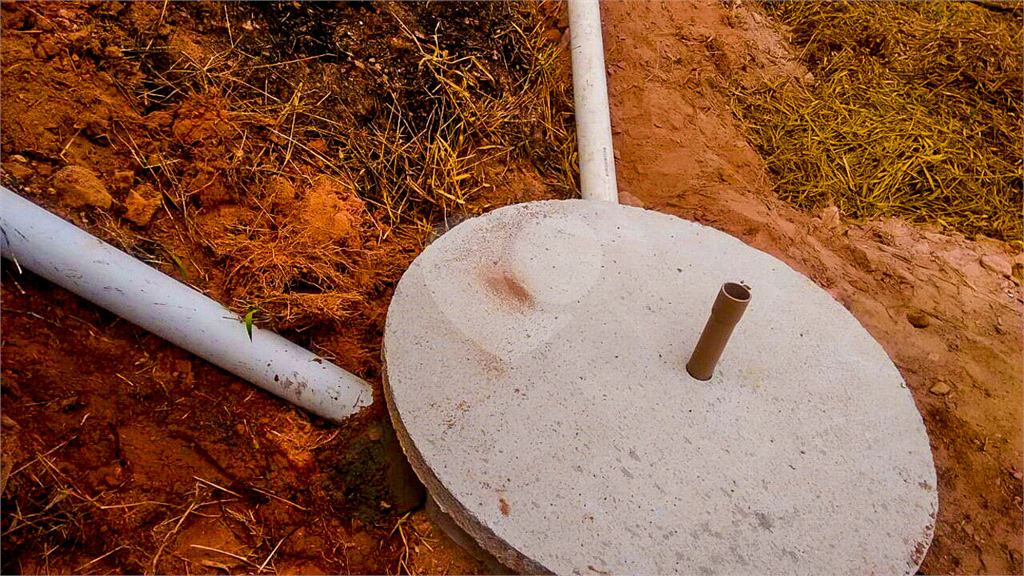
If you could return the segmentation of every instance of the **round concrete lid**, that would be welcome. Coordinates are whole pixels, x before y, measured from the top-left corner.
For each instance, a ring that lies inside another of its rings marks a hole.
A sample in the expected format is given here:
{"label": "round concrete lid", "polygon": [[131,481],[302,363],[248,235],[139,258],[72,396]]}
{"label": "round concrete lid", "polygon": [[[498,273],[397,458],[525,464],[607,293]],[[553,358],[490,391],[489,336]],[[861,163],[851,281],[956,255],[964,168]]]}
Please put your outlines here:
{"label": "round concrete lid", "polygon": [[[515,571],[606,575],[646,573],[717,574],[913,574],[931,541],[937,507],[936,477],[926,432],[909,390],[882,348],[837,301],[784,263],[716,230],[652,211],[600,202],[554,201],[514,205],[462,223],[429,246],[402,277],[390,306],[385,333],[386,393],[392,418],[411,464],[444,510],[486,549]],[[684,369],[719,289],[726,280],[750,284],[753,296],[710,381],[696,381]]]}

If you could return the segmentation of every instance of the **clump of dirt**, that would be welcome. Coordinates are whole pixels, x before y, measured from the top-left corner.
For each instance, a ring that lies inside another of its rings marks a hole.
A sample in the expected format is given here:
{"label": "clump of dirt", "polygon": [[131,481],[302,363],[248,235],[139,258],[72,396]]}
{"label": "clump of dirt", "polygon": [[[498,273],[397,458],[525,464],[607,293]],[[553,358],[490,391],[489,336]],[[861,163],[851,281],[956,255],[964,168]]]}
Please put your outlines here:
{"label": "clump of dirt", "polygon": [[151,186],[147,184],[143,184],[138,187],[130,191],[125,201],[125,205],[126,211],[125,218],[137,225],[141,227],[147,226],[158,209],[161,205],[161,199],[159,193]]}
{"label": "clump of dirt", "polygon": [[405,265],[407,257],[388,244],[378,244],[372,240],[372,218],[350,184],[340,178],[324,175],[295,187],[281,175],[268,182],[265,192],[268,198],[265,211],[256,212],[233,205],[224,205],[202,213],[195,220],[198,235],[213,254],[235,264],[226,273],[227,296],[242,306],[259,308],[258,319],[273,318],[279,328],[308,326],[310,318],[329,320],[350,317],[354,308],[365,307],[367,289],[379,290],[386,286],[395,268]]}
{"label": "clump of dirt", "polygon": [[112,198],[101,181],[90,170],[74,165],[69,165],[60,170],[53,176],[52,183],[53,188],[62,195],[64,202],[71,207],[80,208],[92,206],[109,210],[112,202]]}
{"label": "clump of dirt", "polygon": [[355,196],[351,187],[346,188],[336,181],[328,177],[322,177],[315,182],[305,197],[301,210],[301,224],[304,228],[302,236],[315,244],[331,243],[350,244],[360,236],[359,229],[365,210],[365,204]]}

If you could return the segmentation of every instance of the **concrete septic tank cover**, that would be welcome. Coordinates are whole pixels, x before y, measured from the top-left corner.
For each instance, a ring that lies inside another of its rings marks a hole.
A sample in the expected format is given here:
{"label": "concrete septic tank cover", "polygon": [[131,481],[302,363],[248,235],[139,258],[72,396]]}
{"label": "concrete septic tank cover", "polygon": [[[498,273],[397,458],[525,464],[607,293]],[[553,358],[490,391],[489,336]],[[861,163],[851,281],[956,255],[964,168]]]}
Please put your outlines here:
{"label": "concrete septic tank cover", "polygon": [[[439,506],[486,549],[512,570],[569,574],[911,574],[918,568],[932,539],[937,506],[936,475],[923,422],[903,379],[880,345],[834,298],[780,261],[716,230],[660,213],[608,203],[572,200],[516,204],[461,223],[429,246],[402,277],[390,306],[384,337],[387,403],[405,452]],[[752,298],[710,381],[692,379],[684,368],[722,283],[739,280],[751,286]]]}

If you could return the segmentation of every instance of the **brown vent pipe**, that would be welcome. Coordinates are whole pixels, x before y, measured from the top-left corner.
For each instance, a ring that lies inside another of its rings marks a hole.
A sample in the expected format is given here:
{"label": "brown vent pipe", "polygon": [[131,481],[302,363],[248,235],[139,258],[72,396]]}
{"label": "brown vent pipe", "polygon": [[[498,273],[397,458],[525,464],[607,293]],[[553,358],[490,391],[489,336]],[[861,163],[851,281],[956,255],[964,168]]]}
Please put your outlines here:
{"label": "brown vent pipe", "polygon": [[739,283],[729,282],[723,285],[713,305],[711,314],[689,361],[686,366],[688,373],[696,379],[704,381],[709,380],[730,336],[735,326],[743,315],[751,296],[749,287]]}

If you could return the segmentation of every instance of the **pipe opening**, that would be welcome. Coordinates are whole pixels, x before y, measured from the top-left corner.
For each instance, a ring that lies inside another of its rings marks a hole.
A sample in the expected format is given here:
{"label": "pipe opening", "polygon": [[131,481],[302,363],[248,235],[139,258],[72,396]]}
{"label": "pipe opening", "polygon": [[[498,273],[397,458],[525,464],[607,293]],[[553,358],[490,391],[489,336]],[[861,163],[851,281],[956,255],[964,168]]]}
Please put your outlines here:
{"label": "pipe opening", "polygon": [[699,380],[705,381],[710,379],[736,324],[739,322],[751,298],[750,288],[744,284],[733,282],[723,284],[713,304],[710,316],[686,367],[689,374]]}
{"label": "pipe opening", "polygon": [[746,302],[750,300],[751,294],[748,287],[738,283],[732,282],[728,282],[723,285],[722,289],[725,294],[738,302]]}

